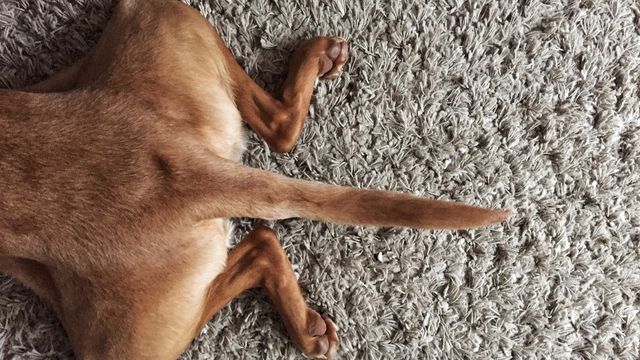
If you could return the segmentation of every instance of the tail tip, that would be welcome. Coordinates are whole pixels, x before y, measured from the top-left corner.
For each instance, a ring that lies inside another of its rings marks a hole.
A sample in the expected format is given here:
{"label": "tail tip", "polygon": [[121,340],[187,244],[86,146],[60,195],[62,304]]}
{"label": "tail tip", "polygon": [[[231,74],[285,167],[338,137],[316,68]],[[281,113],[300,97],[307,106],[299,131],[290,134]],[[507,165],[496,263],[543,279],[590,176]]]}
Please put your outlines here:
{"label": "tail tip", "polygon": [[493,215],[490,220],[492,224],[496,224],[501,222],[505,220],[509,217],[511,216],[512,210],[510,209],[496,209],[498,210],[493,210]]}

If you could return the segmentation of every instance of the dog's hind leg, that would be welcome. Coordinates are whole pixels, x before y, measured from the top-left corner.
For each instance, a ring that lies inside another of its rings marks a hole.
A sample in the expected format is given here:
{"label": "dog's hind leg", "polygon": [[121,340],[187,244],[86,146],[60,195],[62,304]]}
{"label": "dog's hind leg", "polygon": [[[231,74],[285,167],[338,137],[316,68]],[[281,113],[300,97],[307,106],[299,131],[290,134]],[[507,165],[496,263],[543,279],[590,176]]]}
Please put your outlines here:
{"label": "dog's hind leg", "polygon": [[246,289],[263,287],[281,315],[288,333],[294,342],[298,344],[306,355],[315,358],[334,359],[339,342],[336,333],[336,327],[329,319],[321,317],[317,312],[308,308],[302,296],[290,263],[276,236],[271,229],[261,227],[254,230],[233,249],[228,256],[225,270],[215,278],[210,287],[207,302],[201,323],[201,327],[227,303]]}
{"label": "dog's hind leg", "polygon": [[327,79],[336,77],[342,69],[348,58],[348,46],[344,39],[332,37],[317,37],[307,41],[300,46],[291,58],[288,76],[285,81],[279,98],[273,97],[252,80],[239,65],[216,32],[215,36],[220,48],[224,50],[227,65],[232,78],[235,100],[241,114],[245,120],[276,152],[287,152],[292,148],[300,134],[305,119],[307,115],[315,82],[318,78]]}

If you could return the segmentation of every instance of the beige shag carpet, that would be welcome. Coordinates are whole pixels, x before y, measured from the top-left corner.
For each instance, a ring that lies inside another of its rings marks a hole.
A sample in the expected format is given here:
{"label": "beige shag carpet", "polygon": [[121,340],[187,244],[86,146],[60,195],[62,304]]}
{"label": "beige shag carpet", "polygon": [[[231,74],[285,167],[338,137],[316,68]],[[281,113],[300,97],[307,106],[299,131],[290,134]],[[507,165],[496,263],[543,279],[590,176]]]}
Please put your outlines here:
{"label": "beige shag carpet", "polygon": [[[299,275],[299,281],[310,304],[334,318],[340,327],[343,359],[639,359],[640,349],[640,7],[634,0],[326,0],[193,0],[189,3],[218,26],[241,63],[258,82],[273,90],[284,76],[288,56],[298,42],[315,34],[336,34],[350,40],[352,59],[340,79],[318,84],[309,118],[299,144],[289,155],[272,154],[254,135],[245,162],[296,177],[347,185],[400,190],[433,197],[515,209],[509,222],[489,229],[457,232],[347,227],[300,220],[285,221],[274,225]],[[0,0],[0,87],[27,85],[75,60],[95,42],[111,11],[113,0]],[[255,290],[234,301],[217,316],[184,354],[182,359],[296,359],[302,357],[285,336],[277,315],[263,294]],[[69,359],[72,355],[62,330],[46,306],[11,279],[0,278],[0,353],[4,359]],[[252,223],[248,220],[239,220],[238,238]]]}

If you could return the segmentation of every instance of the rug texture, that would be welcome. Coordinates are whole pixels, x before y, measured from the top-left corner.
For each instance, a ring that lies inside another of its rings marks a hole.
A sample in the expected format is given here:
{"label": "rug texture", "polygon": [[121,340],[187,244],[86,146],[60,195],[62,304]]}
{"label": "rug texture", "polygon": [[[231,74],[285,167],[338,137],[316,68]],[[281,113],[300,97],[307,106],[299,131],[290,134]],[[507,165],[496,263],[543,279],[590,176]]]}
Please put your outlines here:
{"label": "rug texture", "polygon": [[[317,34],[339,35],[351,41],[351,61],[337,80],[318,83],[308,120],[297,147],[289,154],[274,154],[254,135],[245,158],[247,164],[296,177],[338,184],[404,191],[432,197],[514,209],[513,216],[502,225],[475,231],[426,231],[339,226],[302,220],[290,220],[273,224],[294,266],[309,305],[331,316],[340,328],[342,359],[639,359],[640,348],[640,9],[634,0],[466,0],[250,0],[192,0],[188,2],[217,26],[244,68],[263,86],[275,91],[285,74],[288,57],[299,41]],[[0,0],[0,87],[17,87],[32,83],[74,61],[96,41],[115,3],[111,0]],[[183,355],[183,359],[296,359],[302,356],[288,340],[276,313],[262,292],[250,291],[226,307],[204,330]],[[4,359],[67,359],[73,357],[62,329],[46,305],[8,278],[0,278],[0,353]],[[254,224],[252,220],[238,219],[238,238]]]}

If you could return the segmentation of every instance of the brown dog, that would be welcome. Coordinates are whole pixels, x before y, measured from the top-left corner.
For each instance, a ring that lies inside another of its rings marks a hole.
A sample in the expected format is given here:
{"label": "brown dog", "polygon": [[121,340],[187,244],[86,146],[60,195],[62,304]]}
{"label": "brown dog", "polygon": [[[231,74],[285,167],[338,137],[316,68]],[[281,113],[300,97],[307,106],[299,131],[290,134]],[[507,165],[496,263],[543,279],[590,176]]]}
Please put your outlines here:
{"label": "brown dog", "polygon": [[51,304],[64,325],[78,359],[175,359],[219,309],[245,289],[263,287],[282,316],[289,335],[308,357],[334,358],[338,344],[335,325],[305,305],[289,262],[272,230],[256,228],[227,257],[228,217],[276,219],[302,217],[347,224],[451,229],[484,226],[502,221],[507,213],[391,192],[355,189],[295,180],[238,164],[244,145],[242,118],[277,151],[286,152],[294,145],[306,117],[315,79],[336,77],[347,59],[347,45],[343,39],[319,37],[302,44],[293,57],[280,98],[271,97],[245,74],[209,23],[192,9],[178,1],[150,0],[121,0],[96,47],[74,66],[24,91],[0,91],[0,270],[18,279]]}

